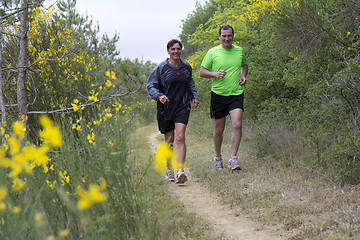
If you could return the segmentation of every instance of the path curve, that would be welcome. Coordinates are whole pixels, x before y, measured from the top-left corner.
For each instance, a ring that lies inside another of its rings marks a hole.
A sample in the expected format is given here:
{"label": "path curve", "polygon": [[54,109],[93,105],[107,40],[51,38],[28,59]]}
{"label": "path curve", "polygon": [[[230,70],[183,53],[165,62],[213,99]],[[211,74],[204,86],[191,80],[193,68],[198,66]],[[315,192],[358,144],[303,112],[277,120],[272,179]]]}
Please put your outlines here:
{"label": "path curve", "polygon": [[[238,214],[238,211],[234,212],[230,207],[221,203],[221,199],[215,194],[209,192],[201,182],[191,174],[190,169],[185,169],[189,180],[183,185],[179,185],[169,182],[170,192],[179,200],[184,204],[185,208],[188,212],[192,212],[199,216],[209,223],[217,233],[222,234],[226,239],[247,240],[275,240],[284,239],[280,234],[276,233],[275,229],[271,229],[252,221],[244,216]],[[148,142],[153,152],[158,143],[159,132],[154,132],[148,136]]]}

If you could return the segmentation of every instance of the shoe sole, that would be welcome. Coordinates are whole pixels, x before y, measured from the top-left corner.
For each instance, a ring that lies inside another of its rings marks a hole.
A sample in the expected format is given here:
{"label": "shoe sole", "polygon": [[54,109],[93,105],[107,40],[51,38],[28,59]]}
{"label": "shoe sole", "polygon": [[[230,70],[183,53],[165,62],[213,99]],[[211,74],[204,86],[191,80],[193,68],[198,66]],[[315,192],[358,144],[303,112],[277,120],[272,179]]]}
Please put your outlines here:
{"label": "shoe sole", "polygon": [[167,176],[165,176],[165,180],[173,182],[175,181],[175,178],[171,178]]}
{"label": "shoe sole", "polygon": [[233,168],[230,166],[227,167],[232,171],[240,171],[241,169],[241,167],[239,166],[237,166]]}
{"label": "shoe sole", "polygon": [[187,179],[186,175],[182,174],[177,178],[177,182],[176,183],[178,184],[182,184],[186,182],[187,180]]}

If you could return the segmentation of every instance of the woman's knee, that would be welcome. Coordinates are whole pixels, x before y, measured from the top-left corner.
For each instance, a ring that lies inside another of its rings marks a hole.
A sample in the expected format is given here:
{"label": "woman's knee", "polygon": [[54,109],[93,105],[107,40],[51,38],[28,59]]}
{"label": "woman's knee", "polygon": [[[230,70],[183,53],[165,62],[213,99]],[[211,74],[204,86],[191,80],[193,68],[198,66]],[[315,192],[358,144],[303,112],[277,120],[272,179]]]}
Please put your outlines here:
{"label": "woman's knee", "polygon": [[176,141],[179,143],[181,143],[185,142],[185,133],[178,133],[176,137]]}

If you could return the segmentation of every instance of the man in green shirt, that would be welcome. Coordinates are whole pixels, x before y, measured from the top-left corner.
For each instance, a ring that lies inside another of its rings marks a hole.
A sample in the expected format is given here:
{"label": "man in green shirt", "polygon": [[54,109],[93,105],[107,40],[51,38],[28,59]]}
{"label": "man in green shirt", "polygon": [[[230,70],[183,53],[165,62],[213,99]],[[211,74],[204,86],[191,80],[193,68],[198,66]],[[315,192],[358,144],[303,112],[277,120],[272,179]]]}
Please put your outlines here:
{"label": "man in green shirt", "polygon": [[237,154],[241,140],[242,134],[242,129],[243,101],[244,91],[243,87],[246,83],[246,78],[248,71],[248,62],[241,47],[233,45],[234,32],[232,27],[228,25],[224,25],[219,28],[219,39],[222,44],[209,50],[202,62],[200,72],[201,77],[212,79],[211,98],[211,117],[215,119],[215,126],[213,134],[213,138],[215,151],[215,155],[214,162],[216,171],[224,169],[222,160],[221,149],[223,138],[223,132],[225,127],[226,117],[229,114],[231,118],[232,127],[231,140],[231,154],[228,163],[228,167],[232,170],[241,170],[238,160]]}

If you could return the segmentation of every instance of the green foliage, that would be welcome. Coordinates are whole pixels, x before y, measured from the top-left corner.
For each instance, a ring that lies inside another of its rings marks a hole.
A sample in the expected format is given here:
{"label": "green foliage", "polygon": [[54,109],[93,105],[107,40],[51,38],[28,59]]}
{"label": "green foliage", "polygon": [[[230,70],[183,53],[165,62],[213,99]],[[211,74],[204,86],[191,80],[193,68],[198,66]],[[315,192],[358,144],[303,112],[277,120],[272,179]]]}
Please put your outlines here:
{"label": "green foliage", "polygon": [[[338,0],[296,1],[289,0],[273,1],[216,1],[217,10],[210,10],[205,7],[189,16],[186,22],[190,24],[198,21],[199,25],[191,35],[189,42],[195,46],[202,44],[206,49],[201,48],[190,57],[190,61],[196,72],[207,49],[219,43],[217,30],[222,24],[231,24],[235,30],[235,44],[242,45],[249,60],[249,71],[245,102],[245,115],[248,120],[257,124],[255,137],[252,139],[260,155],[269,155],[273,158],[290,163],[286,165],[301,168],[308,166],[330,176],[332,180],[339,182],[359,183],[359,151],[357,147],[360,141],[359,120],[359,90],[360,22],[358,12],[360,12],[358,1],[352,0],[342,1]],[[208,100],[208,79],[195,79],[201,98]],[[286,143],[290,138],[294,148]],[[205,14],[208,20],[203,22]],[[301,162],[293,164],[296,160]]]}
{"label": "green foliage", "polygon": [[179,38],[183,44],[184,46],[184,50],[182,54],[183,58],[188,58],[186,57],[190,56],[196,52],[202,46],[199,44],[192,44],[188,41],[190,41],[190,37],[195,31],[197,27],[203,24],[205,24],[214,13],[217,9],[217,4],[214,0],[210,0],[212,1],[207,2],[203,5],[197,3],[196,8],[191,14],[188,14],[187,18],[184,20],[182,20],[182,29]]}

